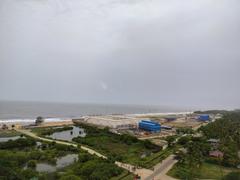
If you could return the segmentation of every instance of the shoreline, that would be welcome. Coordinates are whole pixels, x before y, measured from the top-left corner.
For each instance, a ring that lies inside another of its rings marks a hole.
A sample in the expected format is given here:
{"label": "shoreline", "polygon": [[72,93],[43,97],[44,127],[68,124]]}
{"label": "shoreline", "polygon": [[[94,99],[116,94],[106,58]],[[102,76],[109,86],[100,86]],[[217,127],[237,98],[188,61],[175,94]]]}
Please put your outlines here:
{"label": "shoreline", "polygon": [[[137,117],[144,116],[159,116],[176,115],[181,115],[192,114],[193,112],[194,111],[190,111],[186,112],[176,112],[158,113],[147,113],[129,114],[122,114],[116,115],[118,114],[100,115],[92,115],[86,116],[72,117],[60,118],[56,117],[48,118],[44,118],[45,123],[53,123],[68,122],[73,120],[71,119],[74,119],[82,117],[89,117],[93,116],[95,117],[100,116],[98,117],[105,116],[128,116],[132,117],[133,116]],[[0,125],[5,124],[22,124],[20,125],[26,124],[30,124],[35,122],[35,119],[31,118],[15,118],[13,119],[0,119]]]}

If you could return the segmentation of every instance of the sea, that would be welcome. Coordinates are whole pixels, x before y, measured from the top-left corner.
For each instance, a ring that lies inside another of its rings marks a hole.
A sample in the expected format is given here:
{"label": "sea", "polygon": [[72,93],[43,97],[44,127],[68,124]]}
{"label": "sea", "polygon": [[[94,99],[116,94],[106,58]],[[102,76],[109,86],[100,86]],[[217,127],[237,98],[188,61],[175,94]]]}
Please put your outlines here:
{"label": "sea", "polygon": [[35,121],[36,117],[40,116],[44,117],[45,121],[55,121],[68,120],[73,118],[77,118],[82,116],[95,115],[131,114],[137,114],[156,113],[185,112],[189,112],[189,109],[176,108],[172,107],[156,106],[134,105],[125,105],[103,104],[81,104],[59,103],[33,102],[26,102],[0,101],[0,123],[30,122]]}

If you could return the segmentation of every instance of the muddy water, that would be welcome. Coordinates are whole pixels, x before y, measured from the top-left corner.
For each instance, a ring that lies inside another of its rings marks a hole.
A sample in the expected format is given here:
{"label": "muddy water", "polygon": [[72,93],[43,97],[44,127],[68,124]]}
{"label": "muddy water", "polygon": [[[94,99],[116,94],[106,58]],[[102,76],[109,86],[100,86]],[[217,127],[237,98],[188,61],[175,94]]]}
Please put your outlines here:
{"label": "muddy water", "polygon": [[85,134],[84,129],[74,126],[73,125],[73,129],[72,130],[68,130],[59,132],[56,132],[49,136],[47,136],[53,139],[68,141],[72,141],[72,139],[79,136],[84,137],[86,136],[86,132]]}
{"label": "muddy water", "polygon": [[0,142],[6,142],[10,140],[16,140],[22,137],[18,136],[14,136],[12,137],[2,137],[0,138]]}
{"label": "muddy water", "polygon": [[57,159],[56,165],[51,165],[47,163],[38,163],[36,166],[36,171],[40,172],[44,172],[48,173],[57,171],[57,170],[68,166],[72,164],[78,160],[78,154],[69,154],[67,155]]}

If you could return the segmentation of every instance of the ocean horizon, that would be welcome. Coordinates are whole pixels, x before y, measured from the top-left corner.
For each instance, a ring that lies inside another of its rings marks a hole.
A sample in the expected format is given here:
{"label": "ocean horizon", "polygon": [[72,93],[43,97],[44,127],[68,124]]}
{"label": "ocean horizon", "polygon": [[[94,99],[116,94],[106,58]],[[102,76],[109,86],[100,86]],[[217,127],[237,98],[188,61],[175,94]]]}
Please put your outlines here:
{"label": "ocean horizon", "polygon": [[83,103],[85,104],[64,103],[60,103],[52,102],[54,103],[44,102],[31,102],[9,101],[0,101],[0,120],[4,121],[5,120],[10,120],[17,119],[15,120],[28,119],[33,119],[39,116],[52,119],[59,118],[63,119],[66,118],[71,118],[90,115],[97,115],[120,114],[134,114],[157,113],[168,113],[172,112],[176,113],[193,111],[191,109],[183,108],[179,108],[159,106],[134,105],[126,105],[104,104],[91,104]]}

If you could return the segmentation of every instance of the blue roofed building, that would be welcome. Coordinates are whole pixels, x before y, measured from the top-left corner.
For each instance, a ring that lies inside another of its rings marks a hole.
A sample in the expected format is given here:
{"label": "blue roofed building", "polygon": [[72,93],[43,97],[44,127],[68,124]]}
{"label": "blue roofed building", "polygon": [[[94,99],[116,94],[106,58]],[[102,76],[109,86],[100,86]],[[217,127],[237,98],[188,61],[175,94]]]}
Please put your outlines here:
{"label": "blue roofed building", "polygon": [[203,115],[199,115],[198,120],[203,121],[209,121],[210,120],[210,116],[207,114],[201,114]]}
{"label": "blue roofed building", "polygon": [[148,120],[143,120],[139,122],[139,129],[140,129],[151,132],[160,132],[161,130],[161,125],[159,123]]}

